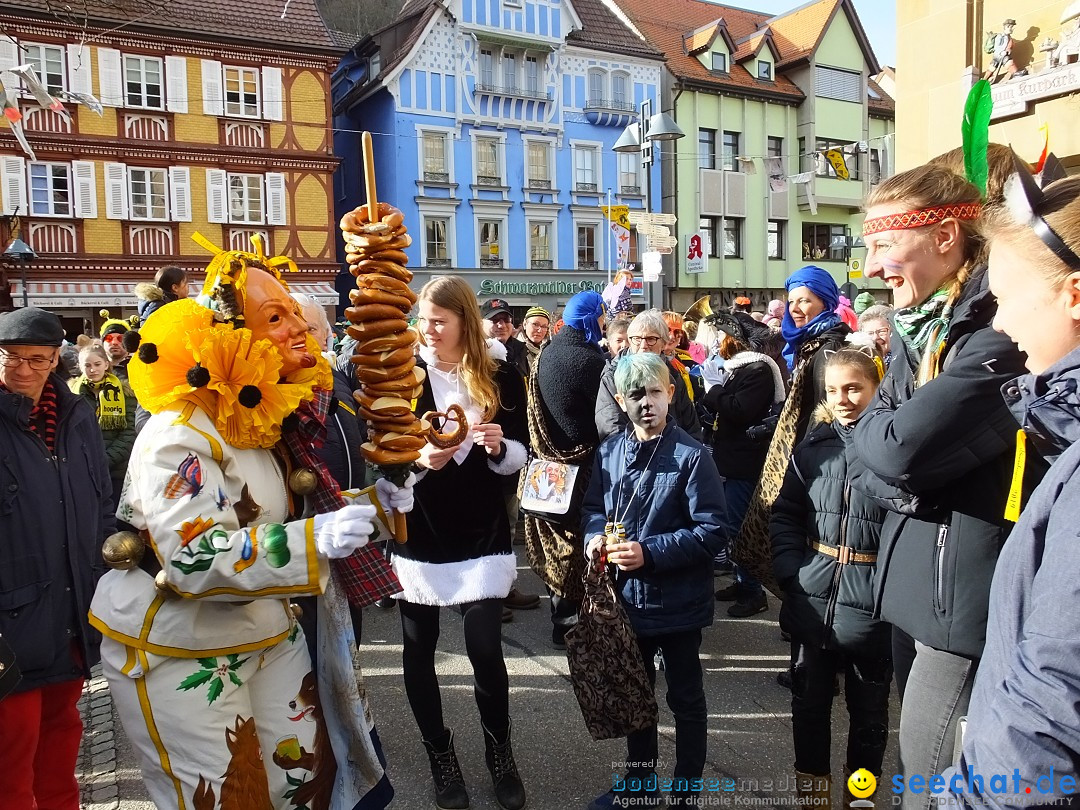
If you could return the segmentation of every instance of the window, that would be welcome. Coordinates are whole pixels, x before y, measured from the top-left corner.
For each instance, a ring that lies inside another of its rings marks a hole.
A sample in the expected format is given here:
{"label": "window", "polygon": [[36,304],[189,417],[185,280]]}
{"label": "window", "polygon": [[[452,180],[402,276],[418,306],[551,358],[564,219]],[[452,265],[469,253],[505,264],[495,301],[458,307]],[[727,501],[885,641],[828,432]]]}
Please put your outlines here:
{"label": "window", "polygon": [[163,106],[162,79],[162,61],[156,58],[124,55],[125,100],[126,106],[131,107],[161,110]]}
{"label": "window", "polygon": [[784,250],[785,222],[774,220],[768,220],[767,241],[767,257],[770,259],[784,259]]}
{"label": "window", "polygon": [[527,183],[529,188],[550,189],[551,185],[549,154],[549,143],[538,141],[529,141],[527,156],[528,161],[527,172]]}
{"label": "window", "polygon": [[824,153],[830,150],[837,150],[844,159],[849,173],[849,179],[858,180],[857,157],[845,154],[845,148],[850,149],[851,142],[822,139],[817,139],[815,147],[814,164],[814,170],[817,176],[837,178],[835,169]]}
{"label": "window", "polygon": [[29,167],[30,187],[29,207],[31,215],[65,217],[72,216],[72,190],[70,165],[62,163],[31,163]]}
{"label": "window", "polygon": [[803,259],[821,261],[845,261],[847,233],[844,225],[808,223],[803,225]]}
{"label": "window", "polygon": [[226,66],[223,70],[225,90],[224,110],[226,115],[242,117],[259,117],[258,69],[253,68],[246,68],[230,66]]}
{"label": "window", "polygon": [[445,133],[424,132],[423,137],[423,177],[425,181],[434,182],[449,182],[449,172],[447,160],[447,141]]}
{"label": "window", "polygon": [[598,159],[598,153],[596,147],[574,146],[575,191],[596,192],[599,184],[597,167]]}
{"label": "window", "polygon": [[711,69],[714,71],[723,72],[727,72],[727,54],[719,52],[711,52]]}
{"label": "window", "polygon": [[378,77],[381,71],[381,54],[377,52],[369,56],[368,65],[368,76],[369,80]]}
{"label": "window", "polygon": [[577,230],[577,269],[582,270],[596,270],[598,266],[596,250],[597,227],[593,225],[578,225]]}
{"label": "window", "polygon": [[591,70],[588,75],[588,104],[592,106],[600,106],[604,98],[604,91],[605,77],[603,72],[599,70]]}
{"label": "window", "polygon": [[740,132],[723,131],[722,164],[721,169],[728,171],[737,171],[737,161],[736,159],[740,152]]}
{"label": "window", "polygon": [[150,169],[128,168],[130,203],[130,219],[135,220],[168,220],[167,191],[167,169]]}
{"label": "window", "polygon": [[260,224],[264,222],[263,180],[262,175],[228,174],[228,190],[229,221],[235,223]]}
{"label": "window", "polygon": [[476,164],[477,184],[482,185],[501,185],[502,181],[499,160],[499,141],[493,138],[479,137],[476,140]]}
{"label": "window", "polygon": [[516,92],[518,83],[517,80],[517,60],[515,55],[511,54],[504,54],[502,59],[503,75],[503,90],[509,92]]}
{"label": "window", "polygon": [[723,222],[723,236],[724,258],[736,258],[741,257],[741,241],[742,219],[726,218]]}
{"label": "window", "polygon": [[715,238],[718,218],[710,217],[703,217],[699,219],[699,234],[701,237],[703,245],[703,254],[709,257],[717,257],[714,247],[718,244],[718,240]]}
{"label": "window", "polygon": [[716,169],[715,139],[716,130],[703,128],[698,130],[698,146],[699,168],[704,169]]}
{"label": "window", "polygon": [[767,136],[767,157],[783,158],[783,138],[775,136]]}
{"label": "window", "polygon": [[551,236],[553,224],[549,222],[532,222],[529,229],[529,243],[530,265],[533,269],[553,269],[551,242]]}
{"label": "window", "polygon": [[617,155],[620,194],[627,195],[640,195],[642,191],[639,171],[640,163],[640,154],[620,152]]}
{"label": "window", "polygon": [[31,44],[22,44],[22,49],[25,56],[25,62],[32,66],[38,78],[50,94],[60,93],[65,89],[64,56],[64,50],[62,46]]}
{"label": "window", "polygon": [[612,100],[616,108],[627,108],[629,104],[628,93],[628,79],[625,73],[617,73],[612,75]]}
{"label": "window", "polygon": [[538,59],[533,56],[527,56],[525,61],[526,71],[526,91],[531,95],[535,96],[540,94],[540,85]]}
{"label": "window", "polygon": [[817,65],[814,74],[814,88],[816,96],[861,104],[863,100],[862,91],[863,82],[862,75],[857,72]]}
{"label": "window", "polygon": [[500,239],[501,222],[497,220],[479,220],[478,225],[480,248],[479,262],[481,268],[497,268],[503,266]]}
{"label": "window", "polygon": [[483,87],[491,89],[494,84],[493,72],[494,74],[494,59],[493,52],[488,49],[482,49],[480,52],[479,66],[480,70],[480,83]]}
{"label": "window", "polygon": [[869,182],[872,185],[876,185],[882,179],[881,172],[881,150],[875,148],[869,149],[869,169],[870,173]]}
{"label": "window", "polygon": [[772,64],[764,60],[758,60],[757,64],[758,70],[758,79],[767,80],[772,80]]}
{"label": "window", "polygon": [[425,257],[427,266],[444,267],[450,267],[450,261],[447,238],[449,227],[449,220],[445,218],[425,217]]}

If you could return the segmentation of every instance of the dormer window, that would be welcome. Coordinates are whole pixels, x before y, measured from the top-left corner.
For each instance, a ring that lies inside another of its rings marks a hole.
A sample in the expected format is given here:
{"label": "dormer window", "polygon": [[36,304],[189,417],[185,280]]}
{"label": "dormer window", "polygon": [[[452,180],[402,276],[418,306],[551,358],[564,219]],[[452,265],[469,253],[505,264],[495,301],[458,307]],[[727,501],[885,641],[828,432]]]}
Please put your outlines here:
{"label": "dormer window", "polygon": [[727,72],[727,54],[719,52],[711,52],[711,58],[712,62],[711,67],[712,70],[722,72]]}
{"label": "dormer window", "polygon": [[757,64],[758,68],[758,79],[765,80],[772,80],[772,64],[763,60],[758,60]]}

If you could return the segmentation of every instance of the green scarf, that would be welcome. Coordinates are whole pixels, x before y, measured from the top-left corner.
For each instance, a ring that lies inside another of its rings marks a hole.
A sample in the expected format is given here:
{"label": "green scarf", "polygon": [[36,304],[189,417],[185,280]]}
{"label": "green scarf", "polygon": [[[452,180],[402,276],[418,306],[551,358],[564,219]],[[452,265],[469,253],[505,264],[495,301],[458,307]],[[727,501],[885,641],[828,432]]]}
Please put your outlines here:
{"label": "green scarf", "polygon": [[894,321],[897,330],[910,348],[922,352],[916,378],[916,386],[920,386],[937,376],[940,353],[947,339],[953,308],[948,289],[942,287],[921,304],[911,307],[895,310]]}
{"label": "green scarf", "polygon": [[70,382],[69,386],[73,392],[87,397],[96,396],[96,415],[102,430],[121,430],[127,427],[126,398],[122,382],[116,375],[108,372],[100,383],[93,383],[85,374]]}

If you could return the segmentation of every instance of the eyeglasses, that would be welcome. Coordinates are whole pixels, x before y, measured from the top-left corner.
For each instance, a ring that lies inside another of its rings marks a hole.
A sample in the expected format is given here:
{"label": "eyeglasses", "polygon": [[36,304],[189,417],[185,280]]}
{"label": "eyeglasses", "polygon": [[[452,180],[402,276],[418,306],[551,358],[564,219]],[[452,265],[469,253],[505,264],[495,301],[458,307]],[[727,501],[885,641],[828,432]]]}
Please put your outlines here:
{"label": "eyeglasses", "polygon": [[509,324],[512,322],[510,316],[499,316],[491,319],[492,322],[496,324]]}
{"label": "eyeglasses", "polygon": [[643,341],[646,346],[651,348],[657,344],[662,339],[658,336],[630,336],[628,339],[629,343],[635,346],[640,346]]}
{"label": "eyeglasses", "polygon": [[51,368],[56,357],[26,357],[9,353],[5,351],[0,351],[0,365],[9,368],[15,368],[19,366],[24,362],[33,370],[46,370]]}
{"label": "eyeglasses", "polygon": [[867,331],[868,334],[883,338],[889,337],[891,334],[891,330],[888,326],[880,329]]}

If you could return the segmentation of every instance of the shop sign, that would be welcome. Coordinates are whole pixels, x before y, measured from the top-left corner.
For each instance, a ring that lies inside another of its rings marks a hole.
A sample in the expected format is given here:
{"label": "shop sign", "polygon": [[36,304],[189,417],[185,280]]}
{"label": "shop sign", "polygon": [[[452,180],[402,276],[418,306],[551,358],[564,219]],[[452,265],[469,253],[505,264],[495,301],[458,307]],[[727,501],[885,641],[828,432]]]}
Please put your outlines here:
{"label": "shop sign", "polygon": [[1080,62],[1048,70],[1034,76],[1013,79],[993,86],[991,90],[993,101],[992,120],[1019,114],[1026,112],[1028,104],[1044,99],[1072,93],[1080,89]]}
{"label": "shop sign", "polygon": [[581,280],[567,281],[558,280],[542,281],[512,280],[485,278],[479,281],[479,295],[484,296],[500,295],[505,296],[517,295],[534,297],[542,295],[565,296],[571,296],[579,292],[591,290],[602,293],[606,283],[602,281]]}

